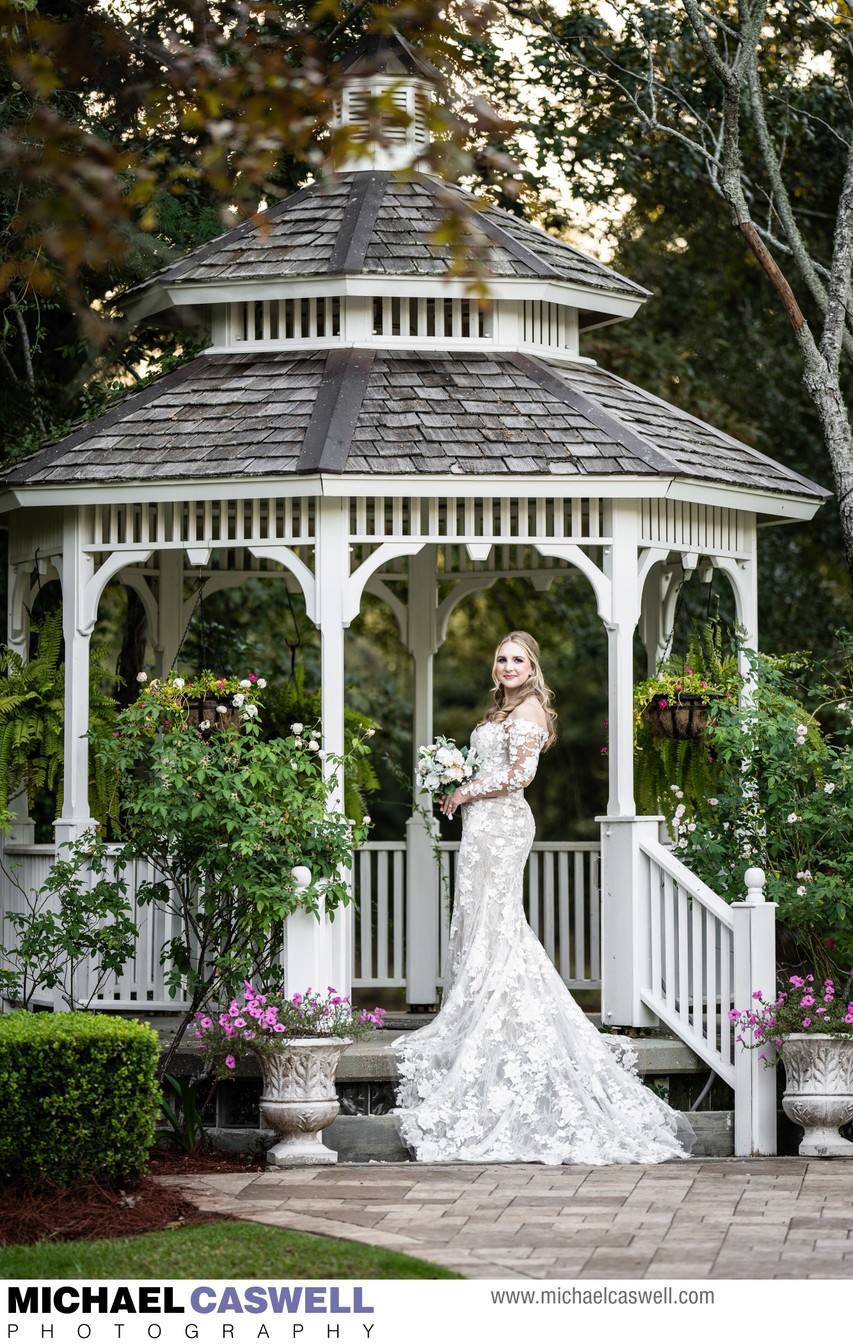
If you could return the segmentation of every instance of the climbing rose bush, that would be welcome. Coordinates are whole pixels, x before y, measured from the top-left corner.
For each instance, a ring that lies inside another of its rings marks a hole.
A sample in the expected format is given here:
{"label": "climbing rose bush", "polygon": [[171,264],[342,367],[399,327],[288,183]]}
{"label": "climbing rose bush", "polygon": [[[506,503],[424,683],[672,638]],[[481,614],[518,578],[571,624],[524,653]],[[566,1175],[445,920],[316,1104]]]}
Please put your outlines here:
{"label": "climbing rose bush", "polygon": [[725,707],[712,718],[707,735],[714,759],[712,786],[692,812],[678,786],[672,786],[670,817],[677,857],[726,900],[743,900],[745,870],[755,865],[766,870],[766,899],[778,903],[778,921],[793,935],[799,948],[799,959],[817,967],[842,967],[845,978],[853,957],[853,697],[835,694],[823,684],[813,694],[813,710],[796,679],[804,657],[794,654],[783,660],[750,653],[756,683],[751,701]]}

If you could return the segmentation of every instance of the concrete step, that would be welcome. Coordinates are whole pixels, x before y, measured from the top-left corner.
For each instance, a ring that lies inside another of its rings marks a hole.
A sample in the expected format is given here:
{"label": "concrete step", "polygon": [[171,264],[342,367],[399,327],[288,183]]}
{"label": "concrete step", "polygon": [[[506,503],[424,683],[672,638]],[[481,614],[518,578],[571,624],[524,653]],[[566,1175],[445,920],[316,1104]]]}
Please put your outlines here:
{"label": "concrete step", "polygon": [[[375,1115],[339,1116],[322,1134],[324,1144],[335,1151],[341,1163],[404,1163],[412,1160],[411,1154],[401,1140],[397,1118],[392,1115]],[[700,1111],[687,1113],[687,1117],[695,1132],[697,1140],[692,1157],[724,1157],[733,1155],[733,1111]],[[209,1132],[220,1147],[237,1150],[246,1148],[247,1131],[242,1129],[217,1129]]]}
{"label": "concrete step", "polygon": [[[365,1041],[350,1046],[343,1055],[337,1070],[337,1082],[342,1083],[371,1082],[396,1082],[398,1078],[395,1055],[391,1046],[405,1031],[385,1029]],[[662,1036],[621,1038],[636,1051],[638,1058],[638,1071],[644,1077],[665,1076],[675,1074],[708,1073],[708,1068],[691,1049],[679,1040]]]}

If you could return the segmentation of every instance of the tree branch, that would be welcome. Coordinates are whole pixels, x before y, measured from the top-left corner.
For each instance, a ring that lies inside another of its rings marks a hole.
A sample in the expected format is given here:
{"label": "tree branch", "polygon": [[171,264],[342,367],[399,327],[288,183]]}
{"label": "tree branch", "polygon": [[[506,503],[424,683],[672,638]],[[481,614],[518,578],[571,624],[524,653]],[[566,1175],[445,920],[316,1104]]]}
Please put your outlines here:
{"label": "tree branch", "polygon": [[851,266],[853,262],[853,148],[848,156],[844,180],[840,197],[834,238],[832,267],[824,329],[820,350],[830,369],[837,375],[842,346],[853,345],[846,328],[850,288]]}

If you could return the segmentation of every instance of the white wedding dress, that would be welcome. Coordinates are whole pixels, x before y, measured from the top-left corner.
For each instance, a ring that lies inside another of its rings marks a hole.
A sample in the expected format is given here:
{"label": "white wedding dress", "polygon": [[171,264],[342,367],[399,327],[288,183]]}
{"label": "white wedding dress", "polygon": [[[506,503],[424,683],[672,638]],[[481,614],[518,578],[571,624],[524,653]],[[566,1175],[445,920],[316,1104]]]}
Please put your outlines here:
{"label": "white wedding dress", "polygon": [[430,1024],[395,1041],[400,1079],[397,1114],[403,1140],[422,1162],[538,1162],[548,1164],[656,1163],[685,1156],[693,1136],[689,1125],[641,1082],[634,1070],[636,1059],[624,1043],[598,1033],[575,1002],[525,918],[522,903],[523,874],[534,836],[534,820],[522,790],[533,779],[546,731],[528,719],[481,724],[471,738],[482,763],[476,777],[464,786],[463,836],[458,858],[445,990],[440,1013]]}

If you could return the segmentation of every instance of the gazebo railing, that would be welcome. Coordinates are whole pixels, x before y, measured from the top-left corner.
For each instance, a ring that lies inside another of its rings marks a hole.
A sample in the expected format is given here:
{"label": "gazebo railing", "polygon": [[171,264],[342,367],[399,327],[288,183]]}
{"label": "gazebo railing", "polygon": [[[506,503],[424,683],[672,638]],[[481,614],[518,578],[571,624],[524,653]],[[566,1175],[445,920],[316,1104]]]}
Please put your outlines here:
{"label": "gazebo railing", "polygon": [[[534,842],[525,882],[525,908],[532,927],[569,988],[598,990],[601,984],[600,929],[600,843],[596,841],[568,842]],[[405,841],[369,841],[355,856],[355,957],[353,985],[360,987],[403,987],[406,983],[406,882]],[[458,842],[440,842],[441,892],[439,903],[439,985],[443,981],[448,945],[451,905]]]}
{"label": "gazebo railing", "polygon": [[[601,984],[599,867],[599,842],[536,842],[528,868],[525,903],[532,926],[569,988],[598,989]],[[371,841],[356,853],[353,872],[355,919],[353,946],[353,986],[374,989],[399,988],[406,986],[407,956],[417,955],[406,939],[406,860],[405,841]],[[135,954],[120,977],[111,977],[101,987],[93,1005],[103,1010],[181,1011],[182,1001],[169,997],[159,956],[162,943],[173,934],[163,908],[134,904],[133,915],[140,932]],[[56,852],[53,845],[6,845],[5,864],[16,880],[0,873],[0,912],[24,910],[21,889],[37,889],[43,884]],[[446,961],[450,919],[450,904],[458,841],[440,845],[442,878],[439,914],[440,984]],[[139,863],[127,874],[130,893],[150,874]],[[46,992],[40,1001],[43,1006],[63,1007],[59,994]],[[78,982],[79,998],[87,998],[89,982],[85,966]],[[14,931],[5,920],[0,943],[12,943]]]}
{"label": "gazebo railing", "polygon": [[729,905],[695,876],[667,847],[645,837],[638,843],[639,873],[635,894],[640,948],[639,998],[661,1023],[682,1039],[716,1074],[733,1088],[735,1099],[735,1155],[773,1154],[776,1150],[776,1090],[773,1070],[766,1067],[757,1051],[744,1049],[737,1041],[730,1012],[750,1005],[753,990],[772,998],[775,993],[775,906],[764,901],[764,873],[758,869],[747,870],[744,900]]}

